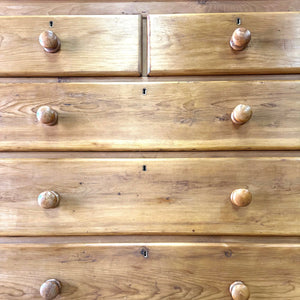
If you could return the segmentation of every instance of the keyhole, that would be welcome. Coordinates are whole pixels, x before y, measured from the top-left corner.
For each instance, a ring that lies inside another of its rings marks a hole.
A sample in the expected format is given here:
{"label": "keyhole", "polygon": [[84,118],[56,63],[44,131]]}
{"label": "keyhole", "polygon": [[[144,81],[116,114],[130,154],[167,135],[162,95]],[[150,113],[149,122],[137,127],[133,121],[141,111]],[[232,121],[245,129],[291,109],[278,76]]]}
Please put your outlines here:
{"label": "keyhole", "polygon": [[142,93],[143,91],[143,95],[146,95],[147,93],[147,89],[145,88],[144,87]]}
{"label": "keyhole", "polygon": [[53,21],[50,21],[49,24],[50,27],[53,27]]}
{"label": "keyhole", "polygon": [[239,25],[241,25],[241,19],[239,18],[236,19],[236,24]]}
{"label": "keyhole", "polygon": [[141,253],[144,257],[144,258],[148,258],[148,250],[147,249],[143,249],[142,248]]}

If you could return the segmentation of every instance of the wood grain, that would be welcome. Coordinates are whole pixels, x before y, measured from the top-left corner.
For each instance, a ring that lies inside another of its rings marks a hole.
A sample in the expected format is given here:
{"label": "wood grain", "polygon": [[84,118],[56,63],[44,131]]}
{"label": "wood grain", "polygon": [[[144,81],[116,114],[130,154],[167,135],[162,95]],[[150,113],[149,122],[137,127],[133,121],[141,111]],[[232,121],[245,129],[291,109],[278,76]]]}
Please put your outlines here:
{"label": "wood grain", "polygon": [[[90,75],[99,76],[139,76],[141,71],[141,17],[137,15],[129,16],[50,16],[38,17],[34,16],[0,17],[0,76],[86,76]],[[46,53],[39,43],[39,34],[48,29],[54,31],[61,41],[61,50],[56,53]],[[49,27],[49,21],[53,21],[53,27]]]}
{"label": "wood grain", "polygon": [[232,0],[184,0],[180,1],[168,0],[163,1],[161,0],[152,1],[138,0],[132,1],[122,0],[54,0],[46,2],[42,0],[20,0],[16,1],[6,0],[1,0],[0,15],[85,15],[120,14],[141,14],[146,15],[150,13],[154,14],[199,13],[213,13],[236,12],[279,11],[300,11],[300,2],[297,0]]}
{"label": "wood grain", "polygon": [[[229,287],[231,283],[237,280],[242,280],[249,288],[252,299],[277,299],[294,300],[300,298],[300,271],[299,264],[300,244],[205,243],[151,243],[83,244],[71,244],[63,243],[58,245],[48,244],[2,244],[0,248],[1,253],[0,260],[1,267],[0,280],[0,299],[7,300],[19,299],[24,300],[40,299],[39,288],[43,281],[53,277],[61,281],[62,287],[60,299],[84,299],[88,300],[97,299],[127,299],[140,300],[151,299],[160,300],[165,299],[190,300],[201,299],[205,300],[218,299],[230,300]],[[143,256],[146,250],[147,257]]]}
{"label": "wood grain", "polygon": [[[1,118],[0,151],[85,151],[90,150],[94,151],[173,150],[300,150],[300,103],[299,99],[300,81],[262,81],[192,82],[162,82],[104,83],[71,83],[57,84],[53,83],[11,84],[0,84],[0,114]],[[253,111],[252,119],[238,128],[234,126],[230,118],[231,111],[240,103],[250,105]],[[45,105],[49,106],[58,113],[58,123],[54,126],[45,126],[37,121],[36,114],[38,108]]]}
{"label": "wood grain", "polygon": [[[0,164],[1,195],[0,216],[1,236],[20,236],[118,234],[231,235],[277,235],[296,236],[300,234],[299,206],[300,180],[300,158],[284,158],[251,158],[129,159],[1,159]],[[230,193],[237,188],[247,188],[252,194],[252,203],[246,208],[236,208],[230,201]],[[44,210],[38,204],[37,197],[44,190],[55,190],[60,196],[60,205],[54,209]]]}
{"label": "wood grain", "polygon": [[300,244],[300,237],[276,236],[268,236],[267,238],[264,236],[218,236],[180,235],[175,236],[173,235],[99,235],[95,236],[41,236],[19,237],[0,237],[0,244],[34,244],[32,245],[41,244],[64,244],[68,243],[75,244],[89,244],[94,243],[115,244],[126,243],[141,244],[160,243],[158,244],[167,243],[220,243],[225,244],[229,243],[234,244],[244,244],[242,243],[251,244]]}
{"label": "wood grain", "polygon": [[88,82],[92,83],[103,82],[112,82],[116,83],[123,82],[158,82],[191,81],[212,81],[242,81],[257,80],[255,81],[263,80],[261,81],[278,80],[282,81],[291,80],[300,80],[300,74],[293,74],[257,75],[253,75],[212,75],[208,76],[204,75],[189,77],[191,76],[168,76],[146,77],[139,77],[105,76],[96,76],[53,77],[0,77],[0,83],[63,83]]}
{"label": "wood grain", "polygon": [[300,157],[300,151],[210,151],[198,151],[188,152],[184,151],[176,152],[175,151],[169,152],[149,152],[145,151],[141,152],[126,151],[118,152],[86,152],[38,152],[37,151],[31,152],[20,152],[0,152],[0,158],[70,158],[140,158],[211,158],[222,157],[220,158],[233,157],[239,158],[248,157],[283,157]]}
{"label": "wood grain", "polygon": [[[152,76],[171,75],[203,75],[238,74],[265,74],[300,73],[300,58],[299,54],[300,42],[300,14],[295,12],[281,13],[239,13],[217,14],[193,14],[171,15],[148,15],[148,74]],[[229,45],[231,35],[238,26],[236,22],[239,17],[241,21],[241,26],[250,30],[252,37],[251,41],[246,49],[242,51],[233,51]]]}

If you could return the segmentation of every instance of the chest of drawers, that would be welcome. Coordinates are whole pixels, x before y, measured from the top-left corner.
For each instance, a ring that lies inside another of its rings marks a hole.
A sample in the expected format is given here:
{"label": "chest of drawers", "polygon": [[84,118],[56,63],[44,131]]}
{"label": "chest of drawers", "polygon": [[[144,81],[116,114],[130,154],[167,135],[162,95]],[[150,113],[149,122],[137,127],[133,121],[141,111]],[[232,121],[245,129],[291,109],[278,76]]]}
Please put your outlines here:
{"label": "chest of drawers", "polygon": [[0,10],[0,181],[0,300],[53,299],[121,299],[146,300],[279,299],[292,300],[300,298],[300,76],[300,15],[297,1],[275,2],[263,1],[256,4],[258,12],[246,1],[208,1],[84,2],[75,0],[62,2],[20,1],[20,7],[3,1]]}

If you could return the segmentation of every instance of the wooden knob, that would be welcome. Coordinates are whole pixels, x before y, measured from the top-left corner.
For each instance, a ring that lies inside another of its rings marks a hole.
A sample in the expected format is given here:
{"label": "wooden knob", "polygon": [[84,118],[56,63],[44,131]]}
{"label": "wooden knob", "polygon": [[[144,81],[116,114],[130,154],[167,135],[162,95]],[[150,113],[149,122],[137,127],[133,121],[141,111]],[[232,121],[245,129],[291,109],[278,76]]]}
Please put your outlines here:
{"label": "wooden knob", "polygon": [[245,28],[237,28],[233,33],[230,41],[230,45],[232,49],[240,51],[241,50],[245,49],[251,39],[251,35],[250,31]]}
{"label": "wooden knob", "polygon": [[40,44],[44,49],[47,52],[53,53],[59,51],[61,44],[60,40],[59,39],[53,31],[49,31],[49,30],[41,33],[39,37],[39,42]]}
{"label": "wooden knob", "polygon": [[39,122],[40,122],[43,124],[51,126],[56,124],[58,119],[58,115],[57,112],[48,106],[41,106],[38,110],[36,115]]}
{"label": "wooden knob", "polygon": [[43,298],[47,300],[51,300],[55,298],[56,296],[60,294],[61,290],[61,284],[58,280],[54,279],[49,279],[42,284],[40,288],[40,294]]}
{"label": "wooden knob", "polygon": [[239,105],[235,107],[231,115],[232,122],[235,123],[233,124],[241,125],[249,121],[252,115],[252,111],[251,107],[247,105],[239,104]]}
{"label": "wooden knob", "polygon": [[230,293],[233,300],[248,300],[250,296],[250,293],[248,288],[244,283],[240,281],[235,281],[237,282],[232,283],[229,290],[230,290]]}
{"label": "wooden knob", "polygon": [[244,207],[250,204],[252,200],[252,196],[251,192],[247,189],[235,189],[231,194],[231,202],[235,205],[239,207]]}
{"label": "wooden knob", "polygon": [[41,207],[46,209],[58,207],[60,201],[60,197],[59,194],[53,191],[43,191],[38,197],[38,202]]}

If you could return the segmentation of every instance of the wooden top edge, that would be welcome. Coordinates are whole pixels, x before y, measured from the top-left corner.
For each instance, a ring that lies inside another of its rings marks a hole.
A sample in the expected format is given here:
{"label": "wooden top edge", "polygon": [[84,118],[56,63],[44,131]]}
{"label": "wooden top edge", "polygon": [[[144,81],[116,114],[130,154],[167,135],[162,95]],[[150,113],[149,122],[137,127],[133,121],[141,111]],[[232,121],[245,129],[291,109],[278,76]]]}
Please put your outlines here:
{"label": "wooden top edge", "polygon": [[26,19],[35,18],[39,18],[48,19],[52,17],[53,18],[67,18],[69,19],[74,18],[78,19],[79,18],[108,18],[115,17],[130,18],[134,17],[141,18],[142,16],[142,14],[138,13],[133,13],[131,14],[112,14],[88,15],[66,15],[60,14],[62,15],[0,15],[0,18],[15,19],[28,18]]}
{"label": "wooden top edge", "polygon": [[300,12],[298,11],[287,11],[269,12],[264,11],[256,12],[245,12],[241,11],[239,12],[224,12],[202,13],[181,13],[171,14],[169,13],[165,14],[161,14],[151,13],[147,15],[147,18],[151,18],[152,16],[157,17],[157,16],[162,17],[174,17],[193,16],[199,16],[204,15],[202,16],[217,15],[234,15],[238,14],[243,15],[266,15],[266,14],[270,15],[274,15],[281,14],[281,15],[286,14],[299,14],[300,17]]}
{"label": "wooden top edge", "polygon": [[57,85],[143,85],[148,84],[146,85],[173,84],[183,83],[196,84],[208,84],[239,83],[244,84],[264,82],[272,83],[287,82],[293,82],[300,83],[300,78],[298,79],[289,79],[284,80],[278,79],[268,79],[270,80],[261,79],[231,80],[195,80],[191,79],[179,80],[171,79],[163,81],[134,81],[136,80],[128,81],[123,81],[119,80],[111,81],[74,81],[52,82],[34,81],[26,82],[28,81],[12,82],[0,82],[0,86],[19,85],[42,85],[46,84],[47,86],[52,85],[52,86]]}
{"label": "wooden top edge", "polygon": [[181,158],[183,157],[188,158],[192,157],[197,158],[197,157],[202,158],[209,157],[213,158],[218,157],[226,158],[227,157],[234,157],[238,158],[249,157],[270,157],[275,158],[296,157],[300,157],[300,151],[291,150],[281,151],[271,151],[268,150],[264,151],[215,151],[211,152],[207,151],[195,152],[181,152],[176,151],[168,152],[169,151],[161,152],[155,152],[143,151],[135,152],[131,151],[115,152],[77,152],[79,151],[69,152],[62,151],[50,152],[46,151],[40,152],[36,151],[26,152],[18,151],[20,152],[0,152],[0,159],[5,158],[55,158],[53,159],[62,158],[72,158],[70,157],[79,158],[144,158],[169,158]]}
{"label": "wooden top edge", "polygon": [[98,162],[96,161],[103,162],[124,162],[133,161],[137,162],[138,161],[142,162],[146,161],[151,162],[165,161],[169,162],[174,161],[204,161],[211,160],[216,161],[231,160],[229,161],[243,160],[247,159],[248,160],[274,161],[284,160],[287,161],[291,161],[300,160],[300,156],[292,157],[288,156],[284,157],[264,157],[255,156],[251,157],[182,157],[174,158],[170,157],[160,158],[159,157],[155,158],[145,158],[147,157],[139,158],[135,158],[131,157],[127,158],[120,157],[122,158],[80,158],[76,157],[68,158],[65,157],[61,158],[28,158],[0,158],[0,162],[10,162],[8,161],[15,162],[17,161],[22,162],[33,162],[48,161],[71,162]]}
{"label": "wooden top edge", "polygon": [[157,76],[153,77],[143,76],[138,76],[134,77],[130,76],[120,76],[120,75],[112,77],[113,76],[78,76],[74,77],[66,76],[57,76],[47,77],[43,76],[33,77],[26,77],[22,76],[16,77],[6,77],[0,76],[0,83],[15,83],[13,82],[22,83],[51,83],[80,82],[84,83],[89,82],[93,83],[104,82],[110,82],[117,83],[121,82],[125,84],[129,82],[140,82],[141,84],[149,82],[187,82],[210,81],[218,82],[223,81],[281,81],[300,80],[300,74],[285,74],[261,75],[262,74],[253,75],[249,74],[249,75],[242,74],[240,75],[214,75],[180,76]]}

